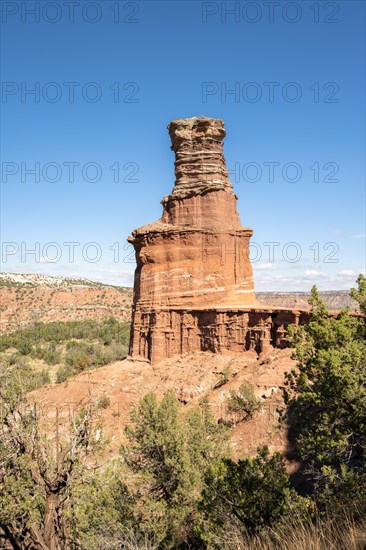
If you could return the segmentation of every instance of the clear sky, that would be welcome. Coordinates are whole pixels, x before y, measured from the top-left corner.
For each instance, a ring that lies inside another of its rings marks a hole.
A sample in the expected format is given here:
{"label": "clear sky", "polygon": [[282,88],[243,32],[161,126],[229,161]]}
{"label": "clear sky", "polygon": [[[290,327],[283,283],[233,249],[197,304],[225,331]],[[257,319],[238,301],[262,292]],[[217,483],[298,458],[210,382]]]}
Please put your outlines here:
{"label": "clear sky", "polygon": [[124,243],[133,229],[160,218],[162,197],[170,192],[174,183],[174,159],[166,126],[174,118],[202,115],[224,119],[227,131],[224,150],[238,202],[242,224],[254,228],[252,257],[257,290],[308,290],[315,282],[321,290],[348,289],[365,266],[365,3],[361,1],[316,2],[304,0],[293,2],[108,1],[1,1],[2,29],[2,271],[85,277],[114,284],[132,285],[135,264],[130,246]]}

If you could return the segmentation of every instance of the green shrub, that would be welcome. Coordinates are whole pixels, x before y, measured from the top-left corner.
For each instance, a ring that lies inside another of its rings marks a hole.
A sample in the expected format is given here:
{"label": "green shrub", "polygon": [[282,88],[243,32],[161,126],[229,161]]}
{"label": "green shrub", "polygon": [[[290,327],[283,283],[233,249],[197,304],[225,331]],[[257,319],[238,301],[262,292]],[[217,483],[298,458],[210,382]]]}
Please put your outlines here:
{"label": "green shrub", "polygon": [[[291,329],[289,338],[294,348],[298,368],[287,375],[287,388],[285,396],[288,403],[287,420],[291,439],[297,456],[305,463],[306,475],[310,481],[315,483],[318,502],[322,501],[325,506],[332,496],[343,502],[358,495],[366,497],[366,424],[365,420],[366,402],[366,328],[365,319],[352,317],[346,309],[336,318],[330,314],[314,286],[309,301],[312,307],[311,319],[308,325]],[[366,279],[361,275],[358,280],[359,289],[353,291],[354,298],[358,300],[362,309],[366,303]]]}
{"label": "green shrub", "polygon": [[284,461],[279,453],[270,456],[267,447],[262,447],[255,458],[249,457],[235,462],[229,459],[225,458],[210,467],[206,475],[205,480],[206,485],[200,505],[205,515],[212,533],[223,531],[229,526],[241,524],[249,532],[255,532],[264,526],[274,525],[282,520],[286,514],[302,509],[303,501],[290,486],[290,479],[286,471]]}
{"label": "green shrub", "polygon": [[9,355],[5,358],[3,358],[3,364],[10,365],[8,366],[14,365],[22,367],[23,366],[27,366],[28,362],[27,358],[21,355],[17,352],[10,355]]}
{"label": "green shrub", "polygon": [[61,353],[57,348],[56,344],[52,343],[45,346],[40,345],[36,345],[32,350],[32,357],[43,360],[49,365],[55,365],[61,362],[62,357]]}
{"label": "green shrub", "polygon": [[43,358],[45,362],[49,365],[55,365],[60,363],[61,361],[61,353],[58,351],[52,351],[46,350]]}
{"label": "green shrub", "polygon": [[260,405],[259,399],[255,396],[252,385],[247,382],[243,382],[239,387],[238,391],[232,390],[230,391],[230,395],[227,401],[227,409],[229,413],[244,413],[247,418],[251,417],[255,411],[259,409]]}
{"label": "green shrub", "polygon": [[66,364],[72,368],[75,373],[79,373],[84,371],[91,367],[92,363],[92,358],[87,353],[83,352],[76,351],[66,356]]}
{"label": "green shrub", "polygon": [[47,370],[43,369],[42,371],[36,373],[36,387],[38,388],[51,383],[50,375],[49,374]]}
{"label": "green shrub", "polygon": [[92,344],[85,342],[70,341],[67,345],[67,350],[65,356],[65,360],[67,364],[72,366],[76,372],[80,372],[89,368],[102,366],[114,361],[124,359],[127,355],[127,346],[113,342],[109,347],[102,344]]}
{"label": "green shrub", "polygon": [[24,351],[29,350],[29,345],[39,344],[47,342],[52,342],[58,344],[72,340],[80,340],[99,341],[100,343],[108,345],[114,342],[127,345],[129,341],[130,323],[124,322],[120,322],[113,318],[98,323],[92,320],[50,323],[36,323],[32,326],[24,329],[20,329],[11,333],[0,336],[0,352],[12,347],[25,346]]}
{"label": "green shrub", "polygon": [[20,354],[23,355],[29,355],[32,351],[32,347],[31,343],[25,340],[20,340],[16,343],[16,347]]}
{"label": "green shrub", "polygon": [[67,379],[74,375],[74,371],[71,365],[65,365],[60,367],[57,371],[56,376],[56,382],[59,383],[65,382]]}
{"label": "green shrub", "polygon": [[41,372],[36,370],[30,366],[28,358],[17,353],[10,356],[3,361],[0,367],[0,374],[3,380],[8,379],[17,384],[25,391],[31,391],[50,383],[50,378],[48,373],[44,368]]}
{"label": "green shrub", "polygon": [[98,404],[98,408],[102,409],[106,409],[110,406],[111,402],[111,401],[110,397],[105,394],[99,399]]}
{"label": "green shrub", "polygon": [[66,350],[74,349],[79,347],[80,344],[81,343],[74,339],[70,339],[66,344]]}
{"label": "green shrub", "polygon": [[189,412],[184,418],[175,392],[169,389],[159,403],[154,393],[148,393],[131,413],[131,425],[125,429],[130,443],[121,449],[122,456],[129,469],[125,479],[132,477],[135,481],[130,493],[139,504],[134,511],[136,523],[142,533],[163,541],[161,548],[182,548],[197,547],[198,539],[193,520],[198,514],[198,502],[203,484],[203,477],[208,468],[226,449],[227,432],[222,426],[218,426],[212,415],[206,399],[201,402],[200,408]]}

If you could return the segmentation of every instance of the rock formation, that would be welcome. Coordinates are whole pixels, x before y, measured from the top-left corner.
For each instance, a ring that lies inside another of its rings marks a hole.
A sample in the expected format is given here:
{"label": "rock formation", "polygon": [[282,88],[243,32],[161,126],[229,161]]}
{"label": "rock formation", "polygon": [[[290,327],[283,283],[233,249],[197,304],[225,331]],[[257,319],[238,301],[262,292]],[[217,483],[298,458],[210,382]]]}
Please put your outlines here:
{"label": "rock formation", "polygon": [[254,290],[253,275],[249,255],[249,242],[253,230],[242,226],[236,206],[237,197],[229,180],[223,153],[223,139],[226,134],[223,121],[205,117],[194,117],[189,119],[178,119],[171,122],[168,128],[175,154],[175,183],[172,193],[162,199],[163,211],[161,219],[134,231],[128,240],[134,245],[137,265],[134,285],[133,322],[131,333],[130,356],[147,359],[154,363],[176,354],[202,350],[239,352],[251,349],[262,352],[272,345],[282,346],[288,322],[300,322],[301,311],[281,310],[274,311],[257,303]]}
{"label": "rock formation", "polygon": [[225,135],[223,121],[200,117],[189,119],[177,119],[168,126],[176,158],[175,163],[176,181],[172,193],[161,200],[164,210],[161,220],[135,230],[129,240],[135,246],[137,265],[135,280],[135,306],[139,309],[163,307],[176,307],[213,306],[227,304],[242,306],[255,303],[253,276],[249,256],[249,241],[253,230],[241,226],[236,206],[236,198],[229,180],[222,149],[222,141]]}

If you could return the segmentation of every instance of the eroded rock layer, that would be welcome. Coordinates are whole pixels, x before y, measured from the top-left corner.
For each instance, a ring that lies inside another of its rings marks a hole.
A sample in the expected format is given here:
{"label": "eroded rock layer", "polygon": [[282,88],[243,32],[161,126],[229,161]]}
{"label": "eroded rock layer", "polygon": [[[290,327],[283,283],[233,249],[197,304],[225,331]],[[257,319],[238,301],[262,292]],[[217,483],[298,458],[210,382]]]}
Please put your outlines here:
{"label": "eroded rock layer", "polygon": [[309,312],[297,310],[272,310],[254,309],[194,309],[190,310],[174,309],[161,309],[153,312],[135,311],[130,354],[134,357],[149,359],[153,364],[175,355],[187,354],[202,351],[209,351],[215,353],[237,353],[252,350],[258,353],[267,353],[272,347],[283,348],[287,346],[286,337],[288,324],[306,324],[309,319]]}

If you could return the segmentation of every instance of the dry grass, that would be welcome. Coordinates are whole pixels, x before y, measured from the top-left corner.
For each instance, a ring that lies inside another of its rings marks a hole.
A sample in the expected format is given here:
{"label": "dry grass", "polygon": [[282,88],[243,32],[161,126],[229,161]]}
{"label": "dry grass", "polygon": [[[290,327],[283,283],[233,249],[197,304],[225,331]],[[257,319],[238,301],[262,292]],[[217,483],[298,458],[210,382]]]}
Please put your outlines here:
{"label": "dry grass", "polygon": [[90,544],[86,543],[84,547],[87,550],[158,550],[160,547],[158,542],[155,542],[151,537],[136,534],[133,530],[127,529],[123,529],[119,535],[115,533],[111,534],[105,533],[99,537],[93,538]]}
{"label": "dry grass", "polygon": [[[214,550],[366,550],[366,515],[363,511],[362,519],[356,522],[350,515],[346,515],[341,518],[329,517],[314,523],[298,518],[288,522],[281,528],[266,531],[263,535],[251,536],[244,533],[238,528],[232,527],[230,531],[226,531],[225,535],[213,542],[209,549]],[[93,540],[94,544],[86,545],[87,550],[160,550],[164,548],[164,544],[159,544],[159,542],[137,534],[127,528],[116,537],[116,533],[110,536],[106,533],[97,540]],[[187,549],[194,550],[195,546],[187,546]]]}
{"label": "dry grass", "polygon": [[350,515],[346,515],[342,518],[335,518],[329,517],[314,523],[298,519],[294,519],[282,527],[274,530],[269,530],[262,535],[252,536],[247,535],[235,529],[225,535],[224,539],[218,540],[213,547],[225,550],[366,550],[366,516],[364,512],[362,519],[355,521]]}

